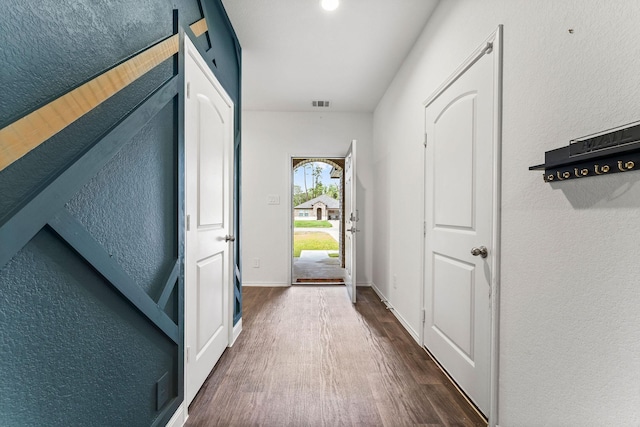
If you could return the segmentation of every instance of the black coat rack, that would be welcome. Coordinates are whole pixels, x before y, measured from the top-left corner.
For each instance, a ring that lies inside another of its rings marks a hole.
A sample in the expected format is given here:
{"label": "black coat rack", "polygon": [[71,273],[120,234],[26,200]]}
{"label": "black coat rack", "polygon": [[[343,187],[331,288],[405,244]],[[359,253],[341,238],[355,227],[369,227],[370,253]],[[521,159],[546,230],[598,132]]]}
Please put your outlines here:
{"label": "black coat rack", "polygon": [[640,170],[640,121],[631,124],[572,140],[568,146],[545,152],[545,164],[530,166],[528,170],[544,170],[544,182],[551,182],[605,175],[636,170]]}

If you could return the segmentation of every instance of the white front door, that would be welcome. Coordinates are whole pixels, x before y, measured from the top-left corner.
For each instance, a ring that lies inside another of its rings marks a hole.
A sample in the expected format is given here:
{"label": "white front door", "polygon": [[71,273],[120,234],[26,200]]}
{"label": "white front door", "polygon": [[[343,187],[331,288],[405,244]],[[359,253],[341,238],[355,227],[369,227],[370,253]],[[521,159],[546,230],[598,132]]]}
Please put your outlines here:
{"label": "white front door", "polygon": [[494,253],[493,215],[494,209],[494,137],[496,117],[494,79],[496,54],[491,48],[481,51],[469,67],[462,67],[426,105],[425,213],[425,307],[424,344],[464,391],[485,415],[489,413],[490,393],[491,303],[492,264]]}
{"label": "white front door", "polygon": [[344,181],[344,204],[345,208],[343,214],[345,217],[345,282],[349,296],[354,304],[356,301],[356,253],[357,231],[358,212],[356,201],[356,188],[357,184],[356,165],[356,140],[353,140],[345,158]]}
{"label": "white front door", "polygon": [[233,180],[233,104],[193,45],[186,39],[185,69],[186,98],[185,107],[185,213],[186,217],[185,268],[185,382],[186,404],[191,402],[229,343],[229,331],[231,327],[232,252],[228,236],[232,231],[231,199]]}

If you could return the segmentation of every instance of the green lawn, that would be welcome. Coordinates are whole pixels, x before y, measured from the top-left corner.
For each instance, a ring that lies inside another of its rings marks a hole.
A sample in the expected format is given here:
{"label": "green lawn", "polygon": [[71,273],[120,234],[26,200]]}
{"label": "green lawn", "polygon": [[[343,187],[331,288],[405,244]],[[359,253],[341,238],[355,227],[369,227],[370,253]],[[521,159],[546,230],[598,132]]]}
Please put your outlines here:
{"label": "green lawn", "polygon": [[333,226],[328,221],[308,220],[296,220],[298,221],[294,221],[294,228],[330,228]]}
{"label": "green lawn", "polygon": [[339,250],[338,242],[329,235],[329,234],[321,232],[294,232],[294,257],[299,257],[302,250]]}

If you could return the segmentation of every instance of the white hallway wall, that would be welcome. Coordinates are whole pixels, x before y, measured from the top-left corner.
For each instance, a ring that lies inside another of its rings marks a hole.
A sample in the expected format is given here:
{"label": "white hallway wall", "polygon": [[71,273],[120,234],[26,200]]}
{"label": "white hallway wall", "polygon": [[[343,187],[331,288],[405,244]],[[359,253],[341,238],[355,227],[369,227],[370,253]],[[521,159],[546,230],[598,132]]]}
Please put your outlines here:
{"label": "white hallway wall", "polygon": [[[544,152],[568,144],[568,140],[640,119],[640,2],[634,0],[611,2],[595,0],[536,1],[510,0],[442,0],[374,114],[374,202],[384,203],[374,217],[373,281],[414,331],[420,330],[422,245],[423,129],[424,123],[422,102],[500,24],[504,24],[503,198],[501,328],[499,414],[499,426],[640,426],[640,173],[636,172],[550,184],[543,183],[541,172],[528,172],[528,166],[544,162]],[[398,289],[392,287],[392,276],[397,275]]]}
{"label": "white hallway wall", "polygon": [[[289,285],[290,231],[291,156],[344,157],[353,138],[358,140],[358,206],[361,220],[358,227],[362,230],[358,235],[357,278],[358,284],[369,284],[371,280],[373,183],[372,172],[372,114],[326,113],[303,113],[243,111],[242,146],[242,272],[243,285]],[[267,205],[267,195],[279,195],[280,205]],[[252,268],[254,258],[260,259],[260,268]]]}

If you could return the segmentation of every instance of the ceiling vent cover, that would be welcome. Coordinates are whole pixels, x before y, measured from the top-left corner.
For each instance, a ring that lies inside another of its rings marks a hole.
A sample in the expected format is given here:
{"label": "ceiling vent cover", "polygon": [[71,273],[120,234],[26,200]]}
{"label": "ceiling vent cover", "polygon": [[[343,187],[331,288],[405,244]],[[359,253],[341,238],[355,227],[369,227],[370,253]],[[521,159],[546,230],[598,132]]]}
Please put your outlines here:
{"label": "ceiling vent cover", "polygon": [[320,107],[325,108],[330,106],[330,101],[329,101],[316,100],[312,101],[312,106],[315,107]]}

